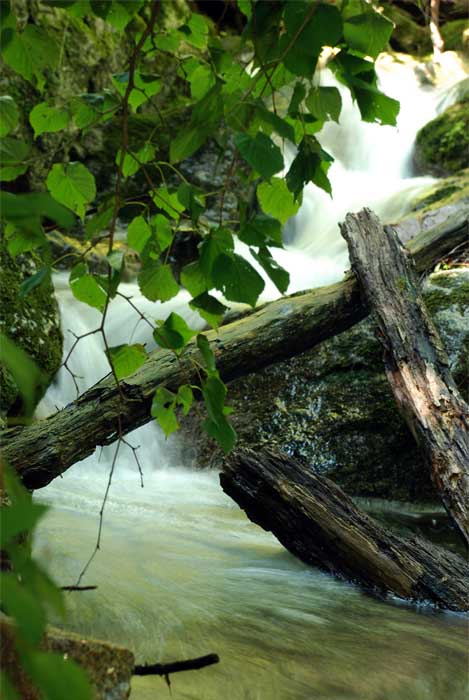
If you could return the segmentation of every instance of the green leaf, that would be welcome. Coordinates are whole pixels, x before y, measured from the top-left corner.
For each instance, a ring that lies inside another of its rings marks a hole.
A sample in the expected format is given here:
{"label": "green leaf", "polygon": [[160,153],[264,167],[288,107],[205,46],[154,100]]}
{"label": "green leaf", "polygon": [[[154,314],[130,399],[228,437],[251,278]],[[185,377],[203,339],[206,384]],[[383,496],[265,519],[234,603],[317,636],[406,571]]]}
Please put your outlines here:
{"label": "green leaf", "polygon": [[[125,154],[122,166],[122,173],[125,177],[129,177],[135,174],[139,170],[140,166],[138,162],[132,154],[127,152]],[[115,160],[115,164],[119,167],[121,162],[122,152],[120,148],[116,154]]]}
{"label": "green leaf", "polygon": [[[220,227],[211,230],[209,234],[204,240],[200,248],[200,256],[199,258],[200,268],[207,279],[210,279],[214,262],[218,256],[224,253],[230,252],[234,250],[234,243],[232,233],[227,229]],[[194,294],[194,292],[188,287],[189,291]]]}
{"label": "green leaf", "polygon": [[49,106],[47,103],[43,102],[36,105],[29,114],[29,121],[34,130],[34,137],[36,138],[43,133],[51,133],[60,131],[66,128],[70,119],[69,113],[64,109]]}
{"label": "green leaf", "polygon": [[72,293],[77,299],[103,312],[106,302],[107,295],[105,290],[99,282],[96,276],[89,273],[87,266],[83,263],[79,263],[71,271],[69,282]]}
{"label": "green leaf", "polygon": [[143,0],[133,0],[130,2],[127,0],[113,0],[111,8],[106,17],[106,21],[112,25],[118,32],[122,32],[129,23],[135,14],[139,11],[143,4]]}
{"label": "green leaf", "polygon": [[27,670],[47,700],[85,700],[91,700],[94,695],[89,681],[85,672],[77,663],[70,659],[58,654],[35,651],[28,654]]}
{"label": "green leaf", "polygon": [[262,209],[265,213],[279,220],[281,224],[285,224],[287,220],[296,214],[301,204],[301,200],[296,202],[293,194],[289,190],[285,181],[283,178],[273,177],[270,182],[263,182],[258,185],[257,190],[257,198]]}
{"label": "green leaf", "polygon": [[209,283],[199,261],[195,261],[188,264],[182,269],[180,278],[181,280],[181,284],[195,297],[197,297],[209,289]]}
{"label": "green leaf", "polygon": [[4,693],[4,700],[21,700],[21,699],[17,691],[12,684],[10,679],[4,670],[0,670],[0,687]]}
{"label": "green leaf", "polygon": [[175,411],[176,401],[176,396],[165,388],[163,387],[156,390],[152,403],[151,415],[155,418],[162,429],[166,437],[177,430],[179,426]]}
{"label": "green leaf", "polygon": [[[152,97],[157,95],[161,89],[161,81],[157,79],[152,75],[144,75],[135,70],[134,77],[134,86],[131,91],[128,100],[131,107],[136,111],[138,107],[145,103]],[[115,74],[112,79],[113,84],[120,95],[124,97],[128,85],[129,73]]]}
{"label": "green leaf", "polygon": [[189,302],[190,307],[197,311],[201,317],[209,323],[212,327],[217,328],[220,324],[224,314],[228,307],[221,303],[214,297],[205,292],[203,292]]}
{"label": "green leaf", "polygon": [[281,224],[279,220],[263,215],[257,215],[243,225],[238,234],[238,238],[249,245],[260,246],[266,246],[283,247]]}
{"label": "green leaf", "polygon": [[14,224],[19,228],[34,231],[39,234],[43,235],[40,223],[42,218],[47,218],[53,220],[61,227],[66,228],[70,228],[74,225],[76,220],[71,212],[56,201],[48,193],[33,193],[21,195],[16,195],[6,192],[0,192],[0,214],[2,218]]}
{"label": "green leaf", "polygon": [[269,249],[260,247],[257,253],[252,247],[250,251],[253,256],[262,267],[276,286],[280,293],[285,293],[288,288],[290,280],[289,273],[280,266],[270,254]]}
{"label": "green leaf", "polygon": [[36,249],[47,245],[47,240],[41,227],[38,231],[27,228],[21,229],[13,226],[11,230],[6,231],[8,253],[13,257],[26,252],[30,252]]}
{"label": "green leaf", "polygon": [[210,376],[202,385],[202,392],[209,417],[203,422],[203,427],[207,433],[219,443],[225,453],[230,452],[236,441],[236,433],[234,429],[227,419],[227,414],[231,411],[224,404],[227,391],[226,387],[222,381],[216,376]]}
{"label": "green leaf", "polygon": [[179,200],[190,213],[193,223],[197,222],[201,213],[205,211],[205,201],[203,195],[200,191],[184,182],[178,187],[178,196]]}
{"label": "green leaf", "polygon": [[46,183],[48,188],[52,195],[57,201],[66,206],[73,211],[83,220],[85,215],[86,205],[93,201],[96,195],[96,187],[94,177],[85,166],[77,162],[72,162],[65,167],[61,164],[55,164],[52,168],[48,175]]}
{"label": "green leaf", "polygon": [[8,369],[12,376],[22,398],[24,405],[24,411],[26,415],[30,415],[34,409],[38,396],[42,395],[48,385],[48,378],[38,367],[28,354],[3,333],[0,333],[0,361],[4,367]]}
{"label": "green leaf", "polygon": [[147,358],[147,354],[143,345],[139,344],[130,345],[124,344],[108,348],[110,353],[106,353],[116,375],[119,380],[131,375],[144,364]]}
{"label": "green leaf", "polygon": [[286,176],[287,185],[290,191],[294,193],[296,200],[300,195],[305,185],[310,181],[331,194],[331,187],[326,173],[331,161],[333,160],[331,156],[321,148],[319,143],[314,137],[306,136],[301,142],[296,156],[292,163],[289,171]]}
{"label": "green leaf", "polygon": [[232,253],[231,255],[221,254],[215,260],[213,267],[212,275],[215,286],[224,294],[227,299],[232,301],[246,303],[254,307],[260,294],[263,290],[265,285],[263,279],[249,263],[239,255]]}
{"label": "green leaf", "polygon": [[[348,16],[344,23],[344,38],[350,48],[374,59],[377,58],[380,52],[385,50],[391,36],[394,27],[393,23],[382,14],[375,11],[372,6],[368,6],[367,11],[352,16]],[[362,3],[357,6],[363,8]]]}
{"label": "green leaf", "polygon": [[33,593],[20,583],[14,573],[7,573],[1,572],[1,582],[2,606],[7,613],[15,619],[20,638],[29,644],[38,644],[42,636],[46,622],[44,611]]}
{"label": "green leaf", "polygon": [[207,65],[199,64],[190,74],[188,78],[190,85],[191,95],[194,100],[200,100],[215,84],[216,80],[211,68]]}
{"label": "green leaf", "polygon": [[179,291],[179,287],[173,276],[170,265],[164,265],[156,261],[150,260],[141,270],[138,280],[139,286],[142,294],[151,301],[166,301],[176,296]]}
{"label": "green leaf", "polygon": [[182,406],[183,414],[186,416],[189,412],[194,400],[193,392],[191,386],[187,384],[180,386],[178,390],[177,399],[177,403]]}
{"label": "green leaf", "polygon": [[342,104],[341,96],[339,90],[335,87],[317,87],[310,91],[306,100],[306,105],[311,113],[317,120],[324,121],[330,119],[338,122],[339,120]]}
{"label": "green leaf", "polygon": [[114,213],[114,198],[105,202],[93,216],[87,219],[85,227],[86,239],[89,240],[103,231],[108,230]]}
{"label": "green leaf", "polygon": [[30,145],[23,141],[10,137],[0,138],[0,181],[10,181],[14,180],[20,175],[27,171],[29,164],[23,162],[27,157],[30,151]]}
{"label": "green leaf", "polygon": [[0,96],[0,137],[4,137],[15,129],[18,123],[19,117],[19,112],[16,104],[12,97],[8,95]]}
{"label": "green leaf", "polygon": [[332,5],[318,4],[312,16],[306,21],[307,16],[311,14],[312,4],[306,0],[295,0],[295,2],[289,2],[285,4],[284,17],[287,31],[285,36],[281,41],[281,49],[288,50],[283,62],[292,73],[309,78],[313,75],[320,52],[324,46],[336,46],[342,37],[342,20],[339,10]]}
{"label": "green leaf", "polygon": [[259,133],[254,137],[239,132],[235,137],[234,141],[236,146],[243,157],[253,169],[260,173],[264,178],[268,179],[273,175],[281,170],[284,166],[283,156],[280,150],[269,137],[262,133]]}
{"label": "green leaf", "polygon": [[34,289],[42,285],[46,280],[50,282],[51,276],[51,269],[48,265],[43,267],[31,276],[26,278],[21,282],[18,296],[21,298],[26,296],[28,294]]}
{"label": "green leaf", "polygon": [[193,13],[187,23],[180,28],[180,30],[184,35],[185,40],[193,46],[199,49],[203,49],[207,47],[208,37],[208,25],[206,19],[200,14]]}
{"label": "green leaf", "polygon": [[306,93],[306,87],[300,82],[296,82],[293,92],[288,109],[288,115],[295,117],[299,114],[301,102],[305,99]]}
{"label": "green leaf", "polygon": [[176,192],[170,192],[167,187],[160,187],[153,193],[153,200],[156,206],[164,211],[172,218],[176,220],[180,219],[180,214],[184,211],[185,207],[180,201]]}
{"label": "green leaf", "polygon": [[143,216],[137,216],[129,224],[127,232],[127,242],[130,248],[141,254],[144,249],[145,246],[152,236],[152,231],[149,225],[145,220]]}
{"label": "green leaf", "polygon": [[54,70],[58,65],[60,50],[58,45],[48,32],[32,24],[27,24],[23,32],[15,34],[11,41],[3,49],[3,57],[6,63],[10,66],[24,78],[36,85],[40,92],[44,89],[45,79],[43,73],[45,69]]}
{"label": "green leaf", "polygon": [[206,336],[202,334],[198,334],[197,337],[196,342],[205,364],[205,370],[208,376],[218,376],[218,373],[216,369],[215,359],[214,354],[211,348],[208,340]]}
{"label": "green leaf", "polygon": [[153,216],[151,221],[152,229],[156,238],[159,248],[161,252],[165,251],[171,244],[173,239],[173,232],[169,221],[163,214],[158,214]]}
{"label": "green leaf", "polygon": [[248,19],[251,17],[252,13],[251,0],[237,0],[237,4],[239,9]]}
{"label": "green leaf", "polygon": [[27,533],[32,531],[37,523],[48,509],[47,506],[26,500],[20,503],[14,503],[7,507],[2,507],[1,514],[0,542],[3,549],[16,539],[22,533]]}
{"label": "green leaf", "polygon": [[283,138],[289,140],[294,143],[295,141],[295,133],[293,127],[284,119],[283,119],[263,106],[259,106],[256,110],[256,115],[264,129],[269,134],[273,131]]}
{"label": "green leaf", "polygon": [[396,100],[387,96],[376,88],[356,77],[353,82],[354,86],[354,94],[358,104],[362,119],[367,122],[378,123],[384,125],[396,126],[397,118],[400,108],[400,103]]}
{"label": "green leaf", "polygon": [[196,331],[192,330],[181,316],[173,312],[168,317],[164,322],[159,322],[159,327],[154,330],[153,335],[156,342],[160,347],[171,350],[179,355],[187,344],[196,333]]}
{"label": "green leaf", "polygon": [[203,124],[191,125],[178,131],[177,135],[170,141],[170,162],[174,164],[186,159],[192,155],[204,144],[207,139],[213,132],[213,127],[209,124]]}

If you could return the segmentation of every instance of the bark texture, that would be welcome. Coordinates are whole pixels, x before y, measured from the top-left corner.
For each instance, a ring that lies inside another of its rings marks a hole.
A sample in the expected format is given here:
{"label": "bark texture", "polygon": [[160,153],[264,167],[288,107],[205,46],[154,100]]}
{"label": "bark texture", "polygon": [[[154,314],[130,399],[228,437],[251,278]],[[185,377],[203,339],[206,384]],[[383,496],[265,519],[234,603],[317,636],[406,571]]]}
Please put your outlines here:
{"label": "bark texture", "polygon": [[[152,353],[145,364],[135,373],[121,382],[120,393],[110,375],[104,379],[58,413],[28,426],[11,428],[0,433],[3,459],[15,468],[28,488],[35,489],[46,485],[75,463],[91,455],[96,446],[112,444],[118,437],[119,429],[125,434],[151,420],[150,410],[152,398],[156,388],[162,385],[175,391],[181,383],[198,383],[197,372],[193,360],[200,359],[196,343],[191,343],[178,361],[170,351],[158,350]],[[305,293],[285,297],[262,307],[245,317],[207,334],[215,354],[222,379],[228,381],[262,368],[279,360],[295,356],[354,325],[368,314],[367,306],[361,301],[358,283],[353,275],[348,274],[342,282]],[[406,244],[414,257],[417,269],[422,272],[432,266],[443,256],[466,239],[466,230],[458,224],[454,229],[436,232],[431,229],[423,231]]]}
{"label": "bark texture", "polygon": [[420,601],[429,601],[444,608],[461,611],[468,610],[469,565],[461,558],[416,537],[404,539],[384,528],[359,509],[345,493],[329,479],[316,473],[306,464],[277,452],[244,450],[235,453],[226,459],[220,479],[223,490],[238,503],[252,521],[274,534],[288,550],[305,562],[319,567],[339,577],[356,583],[381,594],[389,592],[403,598]]}
{"label": "bark texture", "polygon": [[348,244],[352,267],[360,282],[366,304],[375,315],[384,349],[385,369],[398,406],[423,452],[435,486],[448,512],[457,526],[467,545],[469,544],[469,407],[461,397],[449,370],[449,362],[436,329],[421,297],[413,263],[391,227],[383,228],[378,219],[369,209],[354,215],[349,213],[340,229]]}

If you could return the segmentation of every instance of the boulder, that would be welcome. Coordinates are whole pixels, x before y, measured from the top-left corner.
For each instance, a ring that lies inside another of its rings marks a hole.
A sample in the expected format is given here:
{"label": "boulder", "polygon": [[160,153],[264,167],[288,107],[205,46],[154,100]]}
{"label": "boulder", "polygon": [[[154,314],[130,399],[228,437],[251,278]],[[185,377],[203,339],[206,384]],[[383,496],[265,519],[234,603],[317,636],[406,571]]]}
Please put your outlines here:
{"label": "boulder", "polygon": [[414,161],[417,171],[424,174],[432,174],[438,176],[443,176],[455,174],[469,166],[469,95],[466,95],[463,99],[450,107],[437,117],[425,125],[417,134],[414,153]]}
{"label": "boulder", "polygon": [[[232,382],[229,387],[228,402],[234,409],[232,419],[239,436],[239,446],[260,449],[266,446],[278,447],[292,456],[304,458],[320,472],[332,478],[352,495],[411,501],[434,500],[433,488],[414,440],[398,412],[383,369],[381,345],[376,337],[372,319],[367,319],[351,329],[321,344],[307,353]],[[461,266],[441,269],[429,276],[424,285],[424,296],[449,355],[452,372],[461,390],[467,399],[469,367],[469,268]],[[435,226],[467,225],[469,197],[450,195],[446,199],[437,200],[437,206],[420,202],[420,208],[398,225],[404,239]],[[200,428],[199,417],[182,424],[187,435],[185,456],[196,466],[220,466],[222,457]],[[447,190],[456,184],[451,180],[446,183]]]}
{"label": "boulder", "polygon": [[[60,325],[59,311],[51,281],[47,279],[24,296],[20,296],[20,284],[34,274],[43,266],[44,262],[38,252],[20,254],[14,258],[9,254],[4,240],[0,238],[0,265],[1,273],[0,282],[0,331],[10,338],[16,345],[27,353],[43,374],[43,380],[37,384],[34,398],[36,403],[40,400],[50,381],[60,366],[62,358],[62,348],[63,340]],[[17,385],[9,369],[2,363],[0,367],[0,417],[24,415],[24,406]]]}

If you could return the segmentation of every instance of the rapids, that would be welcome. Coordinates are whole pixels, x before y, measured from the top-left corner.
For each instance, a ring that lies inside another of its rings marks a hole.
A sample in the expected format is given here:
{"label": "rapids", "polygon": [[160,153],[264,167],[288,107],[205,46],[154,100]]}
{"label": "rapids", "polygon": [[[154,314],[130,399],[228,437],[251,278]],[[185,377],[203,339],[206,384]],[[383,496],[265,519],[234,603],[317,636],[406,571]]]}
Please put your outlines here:
{"label": "rapids", "polygon": [[[172,677],[172,697],[212,700],[460,700],[467,695],[467,620],[461,616],[439,613],[425,606],[408,606],[393,600],[381,602],[298,561],[280,546],[274,537],[253,525],[219,487],[217,473],[188,470],[182,462],[177,435],[165,441],[158,427],[150,423],[127,437],[138,450],[143,472],[144,489],[130,448],[122,446],[105,511],[102,545],[83,582],[98,585],[97,591],[68,595],[68,627],[81,633],[131,646],[140,662],[173,660],[216,652],[222,657],[219,666]],[[345,95],[340,125],[328,124],[319,136],[323,146],[337,158],[331,169],[334,198],[308,186],[300,212],[285,228],[286,251],[277,251],[278,260],[291,272],[290,292],[338,280],[347,266],[347,255],[336,224],[347,213],[369,205],[387,222],[407,212],[412,196],[432,179],[411,177],[411,149],[417,128],[434,117],[443,92],[438,88],[420,88],[410,63],[382,57],[379,69],[383,90],[402,101],[398,129],[362,123],[355,107]],[[34,549],[60,585],[74,583],[96,543],[98,518],[113,453],[112,445],[78,464],[34,497],[53,506],[38,531]],[[74,299],[62,273],[55,280],[67,350],[74,341],[69,329],[78,335],[99,325],[99,314]],[[98,335],[91,335],[80,342],[69,360],[81,392],[109,371]],[[106,330],[112,345],[127,342],[150,342],[147,329],[124,299],[113,300]],[[203,328],[202,319],[188,309],[186,293],[165,304],[153,304],[143,298],[134,284],[122,288],[150,318],[162,318],[177,310],[195,327]],[[37,411],[42,417],[73,400],[76,391],[71,376],[62,368]],[[161,678],[135,679],[131,697],[135,700],[169,696]],[[269,300],[278,294],[269,284],[262,297]],[[321,84],[332,84],[332,77],[324,70]]]}

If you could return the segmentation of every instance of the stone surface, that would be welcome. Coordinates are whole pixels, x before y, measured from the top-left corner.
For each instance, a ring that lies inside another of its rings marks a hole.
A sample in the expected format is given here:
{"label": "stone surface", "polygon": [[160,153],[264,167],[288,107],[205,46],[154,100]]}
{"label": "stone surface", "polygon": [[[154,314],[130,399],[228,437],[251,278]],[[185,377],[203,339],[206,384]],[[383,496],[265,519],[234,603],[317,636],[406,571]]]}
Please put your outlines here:
{"label": "stone surface", "polygon": [[[240,447],[277,446],[291,455],[303,457],[320,472],[329,476],[353,495],[411,500],[428,500],[433,498],[433,489],[412,436],[397,411],[392,394],[383,370],[381,345],[375,335],[373,321],[368,319],[353,328],[323,343],[311,351],[230,383],[228,404],[234,407],[233,422],[238,433]],[[461,389],[467,393],[469,342],[469,268],[437,271],[425,284],[425,297],[449,354],[452,371]],[[219,466],[222,456],[200,429],[200,423],[194,420],[182,427],[189,434],[187,455],[199,466]]]}
{"label": "stone surface", "polygon": [[[130,689],[130,683],[135,661],[133,653],[127,649],[110,643],[91,639],[84,639],[79,635],[61,630],[57,628],[49,627],[42,647],[46,650],[55,652],[73,660],[85,669],[95,693],[95,700],[125,700],[129,697]],[[0,621],[0,655],[2,668],[6,671],[21,693],[22,700],[39,700],[39,695],[21,669],[14,643],[14,629],[4,616]]]}
{"label": "stone surface", "polygon": [[415,143],[414,160],[418,172],[442,176],[454,174],[469,166],[469,95],[465,98],[447,109],[436,118],[427,124],[418,132]]}

